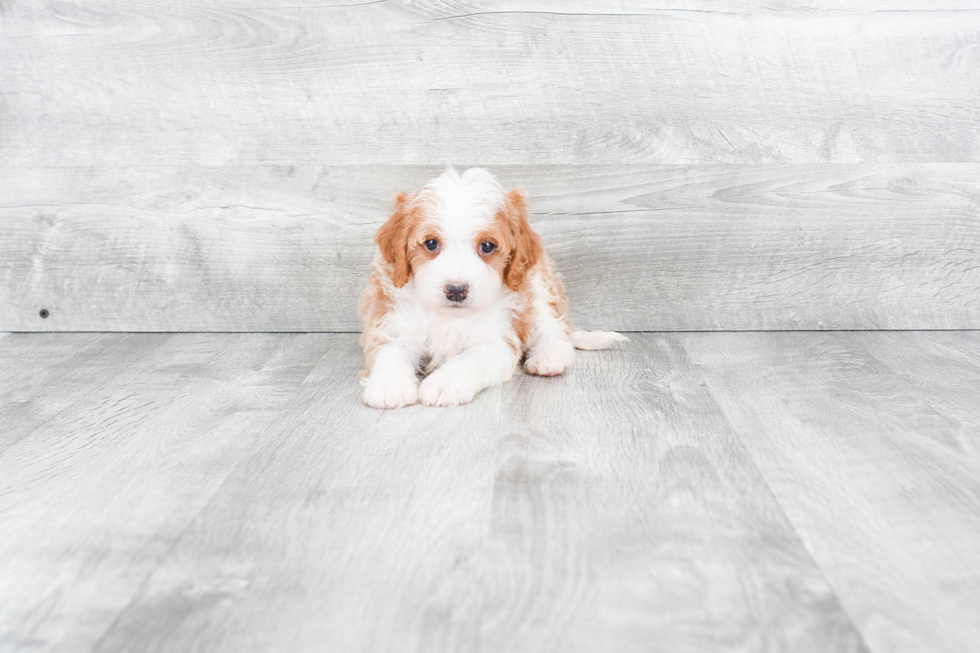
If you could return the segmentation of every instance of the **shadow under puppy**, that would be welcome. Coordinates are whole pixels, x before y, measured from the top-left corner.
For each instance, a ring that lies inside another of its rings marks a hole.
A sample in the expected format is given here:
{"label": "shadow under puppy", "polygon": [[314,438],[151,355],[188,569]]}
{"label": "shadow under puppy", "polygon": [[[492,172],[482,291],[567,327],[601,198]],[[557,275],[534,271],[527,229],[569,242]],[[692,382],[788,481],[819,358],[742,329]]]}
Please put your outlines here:
{"label": "shadow under puppy", "polygon": [[[505,191],[487,170],[475,168],[460,174],[451,168],[413,194],[398,194],[392,214],[375,235],[378,247],[360,307],[363,329],[361,338],[367,368],[362,372],[365,404],[378,408],[396,408],[420,402],[432,406],[450,406],[468,403],[482,389],[509,381],[524,355],[526,372],[549,377],[563,373],[574,360],[574,349],[602,349],[627,338],[615,332],[575,330],[568,317],[568,301],[560,278],[528,220],[529,211],[523,190]],[[420,383],[418,373],[428,374]]]}

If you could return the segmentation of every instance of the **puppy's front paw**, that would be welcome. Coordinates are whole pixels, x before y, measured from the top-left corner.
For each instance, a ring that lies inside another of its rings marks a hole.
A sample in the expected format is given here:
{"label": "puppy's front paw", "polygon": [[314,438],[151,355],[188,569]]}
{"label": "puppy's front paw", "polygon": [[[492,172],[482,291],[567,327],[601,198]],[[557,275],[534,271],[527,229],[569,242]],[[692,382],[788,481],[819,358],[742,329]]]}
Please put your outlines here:
{"label": "puppy's front paw", "polygon": [[421,403],[431,406],[455,406],[468,403],[474,398],[475,392],[470,386],[465,379],[451,373],[438,370],[423,380],[419,388],[418,397]]}
{"label": "puppy's front paw", "polygon": [[367,381],[363,394],[363,400],[369,406],[381,409],[398,408],[414,404],[418,399],[418,386],[415,378],[389,378],[372,376]]}
{"label": "puppy's front paw", "polygon": [[574,360],[574,349],[570,343],[553,343],[547,342],[535,347],[531,352],[525,363],[525,369],[531,374],[542,376],[555,376],[564,373]]}

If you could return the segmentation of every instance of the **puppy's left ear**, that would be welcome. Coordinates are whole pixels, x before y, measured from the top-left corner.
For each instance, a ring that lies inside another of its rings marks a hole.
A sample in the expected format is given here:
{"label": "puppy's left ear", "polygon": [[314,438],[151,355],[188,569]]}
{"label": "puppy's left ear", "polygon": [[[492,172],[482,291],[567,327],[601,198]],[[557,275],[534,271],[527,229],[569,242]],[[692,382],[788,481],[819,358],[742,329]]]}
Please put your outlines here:
{"label": "puppy's left ear", "polygon": [[529,208],[527,204],[525,192],[521,189],[514,189],[507,194],[504,206],[501,210],[503,219],[509,226],[513,242],[510,261],[504,271],[503,278],[505,283],[511,290],[516,291],[520,289],[530,271],[544,254],[543,246],[539,236],[532,230],[529,221]]}

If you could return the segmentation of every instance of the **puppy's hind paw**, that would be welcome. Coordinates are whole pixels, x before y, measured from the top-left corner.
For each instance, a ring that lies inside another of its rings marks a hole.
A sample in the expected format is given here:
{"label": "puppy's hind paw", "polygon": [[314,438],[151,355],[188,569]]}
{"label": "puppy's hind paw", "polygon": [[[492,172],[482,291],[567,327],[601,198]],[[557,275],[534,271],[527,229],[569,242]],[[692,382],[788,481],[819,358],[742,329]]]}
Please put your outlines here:
{"label": "puppy's hind paw", "polygon": [[574,351],[570,343],[544,343],[534,348],[525,362],[525,368],[528,373],[541,376],[556,376],[564,373],[574,360]]}

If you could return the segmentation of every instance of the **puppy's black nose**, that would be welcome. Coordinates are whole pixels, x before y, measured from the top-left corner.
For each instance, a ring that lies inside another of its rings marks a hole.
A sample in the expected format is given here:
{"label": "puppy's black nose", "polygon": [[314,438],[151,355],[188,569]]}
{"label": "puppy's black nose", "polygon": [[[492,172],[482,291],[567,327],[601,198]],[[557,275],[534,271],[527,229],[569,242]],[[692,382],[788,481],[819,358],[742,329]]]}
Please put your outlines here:
{"label": "puppy's black nose", "polygon": [[447,284],[444,289],[444,292],[447,299],[454,302],[462,302],[466,298],[468,290],[468,284]]}

